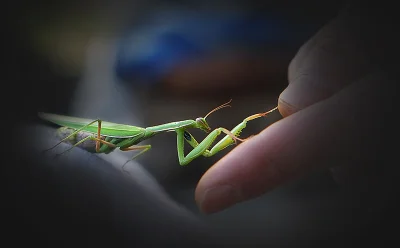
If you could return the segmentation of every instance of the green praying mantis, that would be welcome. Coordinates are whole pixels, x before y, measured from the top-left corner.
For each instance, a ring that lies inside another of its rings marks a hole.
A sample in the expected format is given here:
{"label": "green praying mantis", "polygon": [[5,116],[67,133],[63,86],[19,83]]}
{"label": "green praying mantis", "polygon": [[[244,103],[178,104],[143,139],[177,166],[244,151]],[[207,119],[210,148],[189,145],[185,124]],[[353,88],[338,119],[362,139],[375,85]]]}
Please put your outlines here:
{"label": "green praying mantis", "polygon": [[[175,131],[177,135],[177,148],[179,163],[182,167],[200,156],[211,157],[231,145],[236,144],[237,140],[242,142],[246,139],[239,138],[241,131],[245,128],[248,121],[265,116],[277,109],[276,107],[266,112],[254,114],[246,118],[231,130],[220,127],[212,130],[205,119],[212,113],[222,108],[229,107],[230,101],[215,108],[203,117],[196,118],[195,120],[186,120],[168,123],[144,128],[140,127],[103,121],[99,119],[93,120],[54,114],[46,113],[39,113],[39,117],[62,127],[58,131],[68,135],[46,151],[54,148],[63,142],[74,140],[76,143],[70,148],[59,154],[59,155],[89,140],[95,141],[95,149],[89,146],[84,149],[90,152],[107,154],[118,148],[123,151],[141,150],[135,155],[123,165],[136,158],[151,148],[151,145],[137,145],[141,142],[161,133]],[[199,143],[188,130],[192,128],[199,129],[209,134]],[[185,157],[184,152],[184,143],[186,142],[193,148]],[[217,137],[223,133],[227,134],[221,140],[210,149]],[[85,137],[78,141],[78,137]]]}

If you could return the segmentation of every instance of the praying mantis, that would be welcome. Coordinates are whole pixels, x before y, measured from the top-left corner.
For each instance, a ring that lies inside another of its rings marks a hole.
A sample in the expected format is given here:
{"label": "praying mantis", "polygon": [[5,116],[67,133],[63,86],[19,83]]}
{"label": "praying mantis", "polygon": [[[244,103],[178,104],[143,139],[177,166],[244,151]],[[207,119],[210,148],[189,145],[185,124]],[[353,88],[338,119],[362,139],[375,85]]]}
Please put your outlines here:
{"label": "praying mantis", "polygon": [[[76,140],[78,136],[83,138],[76,142],[73,146],[61,153],[66,152],[75,147],[89,140],[95,141],[95,148],[93,152],[93,147],[83,148],[90,152],[107,154],[118,148],[123,151],[141,150],[123,165],[136,158],[151,148],[151,145],[137,145],[141,142],[161,133],[175,131],[177,135],[177,148],[179,163],[183,167],[200,156],[211,157],[231,145],[236,144],[237,140],[243,142],[244,139],[239,138],[240,132],[246,127],[247,122],[258,118],[266,116],[277,109],[276,107],[266,112],[254,114],[246,118],[230,131],[222,127],[211,130],[206,120],[208,116],[218,110],[226,107],[230,107],[230,101],[215,108],[205,115],[194,120],[186,120],[168,123],[144,128],[140,127],[103,121],[99,119],[93,120],[75,117],[46,113],[40,112],[39,117],[62,127],[58,131],[68,135],[46,151],[52,149],[62,143],[67,141]],[[192,128],[199,129],[209,134],[199,143],[188,130]],[[193,148],[185,157],[184,152],[184,144],[186,142]],[[223,133],[227,135],[210,149],[217,137]]]}

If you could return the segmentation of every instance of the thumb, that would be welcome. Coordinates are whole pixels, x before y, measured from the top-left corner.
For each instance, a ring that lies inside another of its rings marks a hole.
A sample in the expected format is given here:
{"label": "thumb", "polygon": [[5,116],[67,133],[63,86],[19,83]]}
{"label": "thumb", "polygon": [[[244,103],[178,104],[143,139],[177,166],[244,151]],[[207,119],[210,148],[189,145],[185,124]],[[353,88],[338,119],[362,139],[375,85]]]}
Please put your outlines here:
{"label": "thumb", "polygon": [[288,77],[289,85],[281,94],[279,98],[279,110],[283,116],[287,116],[307,107],[319,101],[326,99],[342,89],[357,79],[367,74],[371,67],[371,62],[360,41],[359,28],[358,20],[353,19],[344,13],[340,15],[325,26],[313,37],[301,47],[296,55],[291,62],[288,69]]}

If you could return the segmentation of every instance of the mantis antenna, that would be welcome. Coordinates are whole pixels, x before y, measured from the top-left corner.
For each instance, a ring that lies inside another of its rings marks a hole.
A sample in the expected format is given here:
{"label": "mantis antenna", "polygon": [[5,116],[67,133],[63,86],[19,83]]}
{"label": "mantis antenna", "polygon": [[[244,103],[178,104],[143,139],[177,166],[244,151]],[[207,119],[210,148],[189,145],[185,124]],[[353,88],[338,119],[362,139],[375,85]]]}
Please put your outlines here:
{"label": "mantis antenna", "polygon": [[206,115],[204,118],[205,119],[212,113],[216,111],[226,107],[230,107],[231,105],[228,104],[233,100],[231,98],[229,101],[217,107],[212,110],[207,114]]}

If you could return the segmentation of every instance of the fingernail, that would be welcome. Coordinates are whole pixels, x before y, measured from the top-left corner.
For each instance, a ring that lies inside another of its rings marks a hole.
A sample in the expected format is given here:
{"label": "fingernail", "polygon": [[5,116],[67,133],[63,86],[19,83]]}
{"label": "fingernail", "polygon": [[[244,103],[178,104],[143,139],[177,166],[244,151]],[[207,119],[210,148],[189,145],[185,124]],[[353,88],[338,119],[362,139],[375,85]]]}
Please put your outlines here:
{"label": "fingernail", "polygon": [[288,114],[292,114],[313,104],[329,97],[333,94],[331,87],[328,86],[324,87],[314,79],[310,76],[303,76],[290,83],[288,87],[280,94],[279,98],[279,102],[281,106],[280,111],[285,108],[284,112],[288,112]]}
{"label": "fingernail", "polygon": [[241,195],[239,190],[230,185],[221,185],[216,187],[205,190],[198,203],[198,204],[202,212],[208,214],[220,211],[228,207],[233,205],[241,200]]}
{"label": "fingernail", "polygon": [[281,115],[285,117],[290,115],[300,110],[300,109],[290,104],[283,100],[284,99],[279,98],[278,103],[279,113],[280,111]]}
{"label": "fingernail", "polygon": [[308,96],[310,92],[310,89],[307,84],[300,81],[297,81],[293,82],[280,94],[279,99],[287,103],[289,103],[293,106],[302,106],[303,102],[305,101],[304,96]]}

